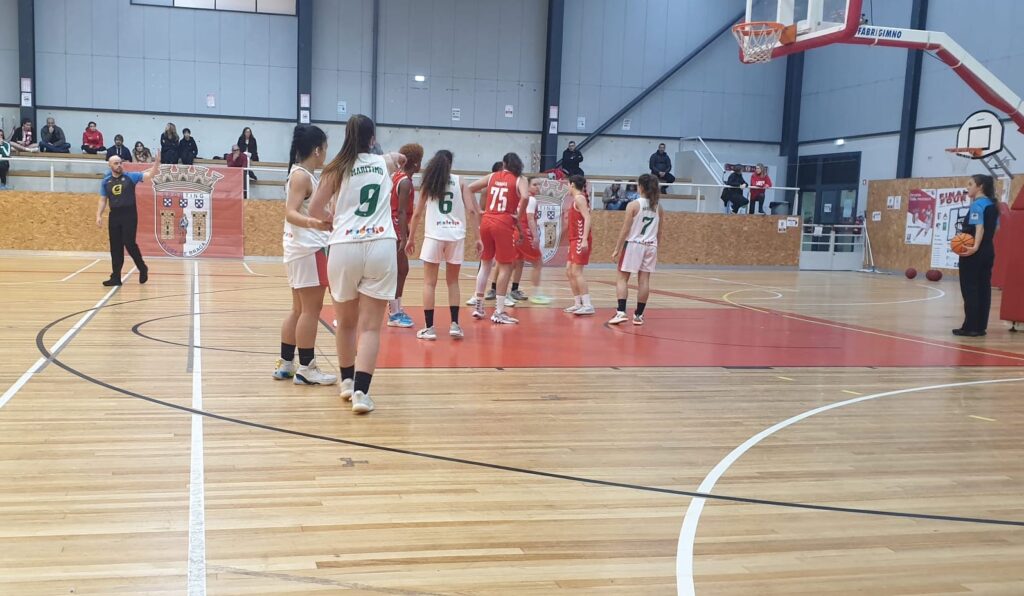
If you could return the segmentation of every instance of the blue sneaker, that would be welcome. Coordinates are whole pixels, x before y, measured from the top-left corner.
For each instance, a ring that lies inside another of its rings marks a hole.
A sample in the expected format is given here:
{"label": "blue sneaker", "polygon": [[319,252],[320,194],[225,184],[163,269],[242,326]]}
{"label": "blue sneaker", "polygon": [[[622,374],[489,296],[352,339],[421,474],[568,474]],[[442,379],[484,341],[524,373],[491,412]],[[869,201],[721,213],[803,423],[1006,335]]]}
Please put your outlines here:
{"label": "blue sneaker", "polygon": [[390,327],[408,328],[413,326],[412,320],[403,311],[389,316],[387,324]]}

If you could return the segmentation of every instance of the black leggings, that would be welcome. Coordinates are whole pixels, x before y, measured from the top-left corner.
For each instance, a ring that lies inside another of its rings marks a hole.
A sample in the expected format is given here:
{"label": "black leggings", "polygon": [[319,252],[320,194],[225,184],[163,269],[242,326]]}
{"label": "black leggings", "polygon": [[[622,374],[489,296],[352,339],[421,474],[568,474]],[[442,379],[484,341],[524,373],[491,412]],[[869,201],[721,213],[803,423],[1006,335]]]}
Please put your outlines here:
{"label": "black leggings", "polygon": [[112,279],[120,277],[124,262],[124,253],[126,249],[138,269],[143,270],[146,266],[136,240],[138,217],[133,207],[126,213],[121,213],[117,210],[111,210],[108,223],[108,227],[112,268]]}
{"label": "black leggings", "polygon": [[753,214],[754,212],[755,206],[757,206],[757,212],[761,214],[765,214],[764,207],[764,197],[763,195],[759,198],[750,198],[750,206],[747,213]]}
{"label": "black leggings", "polygon": [[970,257],[961,257],[959,263],[960,286],[964,304],[965,319],[962,329],[966,331],[979,332],[986,331],[991,307],[991,280],[994,261],[994,251],[982,249],[984,253],[980,251]]}
{"label": "black leggings", "polygon": [[7,185],[7,175],[10,168],[10,165],[8,161],[0,161],[0,185]]}

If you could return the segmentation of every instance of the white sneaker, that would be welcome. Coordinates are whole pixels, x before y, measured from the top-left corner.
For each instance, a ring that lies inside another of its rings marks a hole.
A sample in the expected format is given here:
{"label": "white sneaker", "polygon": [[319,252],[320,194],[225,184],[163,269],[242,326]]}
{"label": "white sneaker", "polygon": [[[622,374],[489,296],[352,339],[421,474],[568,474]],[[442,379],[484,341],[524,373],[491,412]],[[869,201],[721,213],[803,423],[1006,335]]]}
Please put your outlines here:
{"label": "white sneaker", "polygon": [[621,311],[617,311],[615,315],[612,319],[607,322],[612,325],[617,325],[624,322],[628,320],[626,313]]}
{"label": "white sneaker", "polygon": [[633,318],[633,324],[639,326],[644,324],[644,316],[641,314],[635,314]]}
{"label": "white sneaker", "polygon": [[594,315],[596,311],[592,305],[584,305],[579,308],[573,312],[573,314],[579,316]]}
{"label": "white sneaker", "polygon": [[492,315],[491,320],[492,322],[498,324],[517,324],[520,322],[518,320],[510,316],[506,313],[503,312],[501,313],[496,312]]}
{"label": "white sneaker", "polygon": [[273,378],[280,380],[285,380],[293,378],[297,369],[295,363],[292,361],[286,362],[282,359],[278,358],[276,365],[276,369],[273,374]]}
{"label": "white sneaker", "polygon": [[340,387],[339,396],[346,401],[350,401],[352,399],[354,384],[354,379],[345,379],[341,381]]}
{"label": "white sneaker", "polygon": [[437,339],[436,333],[433,327],[430,327],[419,330],[415,336],[419,339],[432,341]]}
{"label": "white sneaker", "polygon": [[571,314],[574,314],[580,307],[581,309],[581,305],[577,305],[575,304],[573,305],[568,307],[563,310],[563,312]]}
{"label": "white sneaker", "polygon": [[299,385],[331,385],[337,382],[337,376],[320,371],[314,358],[309,365],[303,366],[299,366],[294,377],[294,384]]}
{"label": "white sneaker", "polygon": [[352,397],[352,411],[359,414],[369,413],[375,409],[375,405],[371,397],[360,391],[354,393]]}
{"label": "white sneaker", "polygon": [[466,302],[465,304],[468,306],[473,306],[476,304],[477,300],[475,294],[469,298]]}
{"label": "white sneaker", "polygon": [[449,335],[456,339],[464,339],[464,334],[462,328],[456,322],[452,322],[450,326]]}
{"label": "white sneaker", "polygon": [[471,315],[476,319],[485,319],[486,315],[482,301],[474,303],[474,309]]}
{"label": "white sneaker", "polygon": [[509,295],[505,295],[504,303],[505,307],[515,307],[517,304],[516,300]]}

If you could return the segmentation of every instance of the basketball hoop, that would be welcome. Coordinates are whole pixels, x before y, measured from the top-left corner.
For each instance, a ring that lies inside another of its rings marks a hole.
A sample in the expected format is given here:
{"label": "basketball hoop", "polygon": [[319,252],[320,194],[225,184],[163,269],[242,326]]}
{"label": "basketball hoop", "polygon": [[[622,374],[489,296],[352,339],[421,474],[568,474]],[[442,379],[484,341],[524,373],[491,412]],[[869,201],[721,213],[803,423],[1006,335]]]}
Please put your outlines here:
{"label": "basketball hoop", "polygon": [[966,172],[971,160],[979,160],[984,152],[984,148],[964,147],[957,147],[955,148],[949,148],[945,149],[947,155],[950,162],[951,171],[958,176],[964,175]]}
{"label": "basketball hoop", "polygon": [[731,30],[741,49],[743,62],[748,64],[769,62],[772,58],[773,51],[779,44],[787,27],[781,23],[764,21],[754,21],[736,24]]}

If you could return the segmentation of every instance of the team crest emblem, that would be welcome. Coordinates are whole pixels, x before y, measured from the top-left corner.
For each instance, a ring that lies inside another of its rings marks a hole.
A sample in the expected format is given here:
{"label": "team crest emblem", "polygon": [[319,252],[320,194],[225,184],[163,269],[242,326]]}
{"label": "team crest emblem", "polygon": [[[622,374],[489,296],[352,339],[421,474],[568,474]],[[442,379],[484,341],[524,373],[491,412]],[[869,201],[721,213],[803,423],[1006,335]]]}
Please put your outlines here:
{"label": "team crest emblem", "polygon": [[160,174],[153,178],[156,220],[155,227],[157,240],[162,249],[171,256],[184,257],[194,257],[199,255],[209,246],[212,235],[212,195],[214,187],[224,175],[204,166],[190,166],[183,168],[176,165],[161,166]]}
{"label": "team crest emblem", "polygon": [[568,182],[548,179],[540,181],[540,191],[537,196],[537,225],[539,236],[538,242],[543,261],[546,263],[552,260],[558,253],[561,247],[561,240],[563,233],[563,215],[565,202],[570,199]]}

